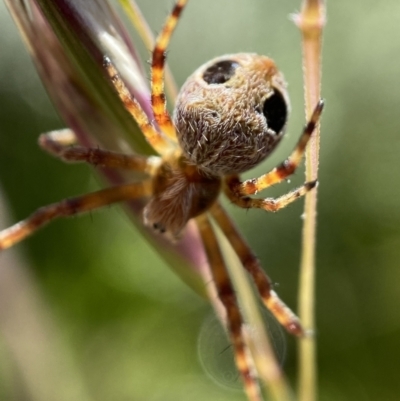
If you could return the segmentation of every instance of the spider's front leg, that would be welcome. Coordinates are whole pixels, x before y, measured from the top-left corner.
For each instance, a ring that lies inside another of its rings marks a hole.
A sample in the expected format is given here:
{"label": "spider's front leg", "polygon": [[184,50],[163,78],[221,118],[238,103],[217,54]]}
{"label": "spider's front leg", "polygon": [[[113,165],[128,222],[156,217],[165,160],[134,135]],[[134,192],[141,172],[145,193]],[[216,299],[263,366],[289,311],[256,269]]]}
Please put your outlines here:
{"label": "spider's front leg", "polygon": [[272,282],[263,269],[259,261],[226,212],[220,204],[216,201],[211,210],[211,215],[222,230],[234,250],[239,258],[243,266],[252,277],[259,293],[264,304],[281,324],[283,325],[288,332],[297,336],[303,336],[305,332],[297,316],[284,303],[273,290]]}
{"label": "spider's front leg", "polygon": [[243,331],[243,323],[238,303],[219,244],[212,226],[206,214],[201,214],[196,220],[209,262],[210,269],[219,298],[225,308],[227,329],[230,336],[235,357],[236,365],[243,381],[245,391],[250,401],[260,401],[262,400],[256,374],[252,365],[251,360],[248,355],[249,351],[246,344]]}
{"label": "spider's front leg", "polygon": [[291,155],[281,164],[269,172],[255,179],[250,179],[243,182],[240,181],[238,175],[231,175],[226,179],[225,192],[229,199],[237,205],[243,208],[261,208],[268,211],[276,211],[286,206],[309,191],[316,186],[317,181],[307,182],[302,186],[276,199],[269,198],[263,199],[254,199],[247,197],[280,182],[295,172],[300,163],[309,140],[320,118],[324,104],[323,100],[320,100],[315,108],[313,113],[309,121],[304,128],[303,132],[297,145]]}

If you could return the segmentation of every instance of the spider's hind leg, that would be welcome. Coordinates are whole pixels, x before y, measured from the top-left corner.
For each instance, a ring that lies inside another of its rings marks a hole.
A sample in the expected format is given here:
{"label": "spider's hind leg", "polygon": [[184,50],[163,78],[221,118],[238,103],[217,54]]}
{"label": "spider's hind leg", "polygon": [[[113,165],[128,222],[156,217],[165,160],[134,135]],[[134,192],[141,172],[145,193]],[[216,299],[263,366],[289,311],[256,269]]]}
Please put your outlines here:
{"label": "spider's hind leg", "polygon": [[125,108],[136,122],[149,143],[158,154],[163,155],[168,153],[174,149],[173,144],[164,135],[157,131],[157,130],[150,121],[138,102],[130,92],[112,62],[108,57],[104,57],[104,66],[111,81],[117,93]]}
{"label": "spider's hind leg", "polygon": [[151,73],[151,101],[155,120],[160,128],[172,141],[177,142],[175,127],[166,108],[166,99],[164,91],[164,77],[165,61],[166,57],[165,53],[174,30],[178,22],[180,16],[188,0],[178,0],[175,5],[172,11],[167,18],[163,28],[156,40],[154,49],[152,54]]}
{"label": "spider's hind leg", "polygon": [[248,209],[251,208],[259,208],[271,212],[275,212],[287,206],[299,198],[303,196],[317,185],[317,181],[309,182],[294,190],[277,198],[271,198],[257,199],[246,196],[242,196],[237,194],[234,189],[241,184],[237,176],[232,176],[226,179],[224,189],[227,196],[233,203],[242,208]]}
{"label": "spider's hind leg", "polygon": [[[227,192],[233,194],[230,197],[232,201],[243,207],[263,207],[255,203],[247,202],[247,206],[243,206],[239,203],[235,202],[235,199],[244,198],[249,195],[252,195],[282,181],[295,172],[301,161],[310,138],[318,123],[324,106],[323,100],[320,100],[315,108],[311,117],[304,128],[301,136],[295,148],[289,158],[269,172],[257,178],[248,180],[241,182],[237,179],[232,179],[228,184]],[[315,186],[316,182],[309,182],[297,190],[293,191],[294,199],[302,195]]]}

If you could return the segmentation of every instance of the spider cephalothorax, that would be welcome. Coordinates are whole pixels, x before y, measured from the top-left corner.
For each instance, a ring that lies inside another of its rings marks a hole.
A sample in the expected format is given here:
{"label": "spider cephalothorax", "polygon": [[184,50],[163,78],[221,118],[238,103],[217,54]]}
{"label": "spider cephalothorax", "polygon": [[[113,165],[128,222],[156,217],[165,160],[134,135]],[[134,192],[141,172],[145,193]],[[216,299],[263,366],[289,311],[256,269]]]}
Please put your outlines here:
{"label": "spider cephalothorax", "polygon": [[158,170],[153,181],[153,195],[144,209],[144,223],[162,233],[167,233],[171,239],[177,239],[190,219],[199,215],[209,209],[218,197],[221,187],[221,178],[216,176],[210,176],[188,161],[184,155],[164,161]]}
{"label": "spider cephalothorax", "polygon": [[241,181],[239,174],[253,167],[268,156],[280,140],[285,130],[289,106],[285,83],[274,62],[265,56],[243,53],[221,57],[204,64],[185,83],[178,98],[173,121],[166,109],[163,79],[166,47],[187,0],[178,0],[156,42],[152,59],[151,99],[154,117],[159,130],[152,123],[129,91],[109,58],[105,57],[105,75],[115,89],[125,108],[135,120],[149,143],[160,156],[150,157],[134,154],[126,155],[96,148],[87,148],[75,145],[76,139],[72,131],[59,131],[42,135],[39,142],[44,149],[63,160],[71,162],[84,162],[97,166],[130,170],[145,173],[146,179],[121,185],[62,201],[39,209],[26,219],[0,232],[0,249],[11,247],[55,218],[68,216],[93,210],[113,203],[142,198],[147,201],[144,211],[144,222],[154,229],[176,239],[192,217],[196,221],[217,292],[226,312],[226,320],[238,368],[249,400],[260,401],[260,394],[256,378],[249,362],[240,311],[226,265],[210,219],[215,220],[236,253],[245,270],[250,274],[264,304],[290,333],[300,336],[305,333],[298,319],[272,289],[271,283],[253,252],[217,200],[222,188],[231,202],[242,208],[258,208],[267,211],[276,211],[283,208],[315,187],[316,181],[309,182],[276,199],[271,198],[257,199],[250,196],[284,180],[295,171],[301,160],[306,146],[322,112],[323,102],[318,103],[293,152],[283,163],[257,178]]}

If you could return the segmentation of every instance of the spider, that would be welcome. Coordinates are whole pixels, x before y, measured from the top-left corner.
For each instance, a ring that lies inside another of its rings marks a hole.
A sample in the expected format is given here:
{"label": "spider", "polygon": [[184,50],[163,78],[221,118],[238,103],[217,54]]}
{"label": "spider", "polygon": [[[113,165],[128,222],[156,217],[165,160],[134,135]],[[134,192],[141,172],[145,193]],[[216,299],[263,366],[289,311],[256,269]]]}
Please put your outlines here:
{"label": "spider", "polygon": [[87,148],[72,144],[73,140],[65,130],[41,135],[38,141],[41,147],[62,160],[70,162],[83,162],[97,166],[137,171],[148,175],[143,181],[116,186],[42,207],[26,219],[0,232],[0,250],[11,247],[54,219],[86,212],[118,202],[142,198],[148,200],[142,212],[144,223],[172,240],[178,240],[189,220],[195,219],[204,245],[214,283],[220,300],[225,308],[228,329],[233,346],[236,363],[249,399],[259,400],[259,389],[246,355],[242,317],[231,281],[210,219],[219,226],[237,254],[244,268],[252,278],[263,302],[281,324],[291,333],[298,336],[304,335],[304,330],[295,314],[283,303],[272,289],[271,282],[254,254],[218,201],[219,196],[223,191],[231,202],[242,208],[256,208],[272,212],[282,209],[315,187],[316,181],[309,182],[278,198],[255,199],[252,195],[282,181],[294,172],[298,166],[323,109],[323,100],[318,102],[310,119],[305,126],[295,149],[285,161],[269,172],[257,178],[241,181],[239,175],[263,161],[277,145],[284,134],[289,110],[289,101],[283,76],[270,58],[255,54],[240,53],[227,55],[213,59],[200,67],[187,79],[178,96],[173,117],[167,112],[164,91],[164,76],[165,54],[170,38],[188,0],[178,0],[158,37],[152,54],[151,73],[151,103],[157,128],[148,118],[128,89],[110,59],[104,58],[105,71],[126,109],[136,121],[147,140],[159,156],[128,155],[95,148]]}

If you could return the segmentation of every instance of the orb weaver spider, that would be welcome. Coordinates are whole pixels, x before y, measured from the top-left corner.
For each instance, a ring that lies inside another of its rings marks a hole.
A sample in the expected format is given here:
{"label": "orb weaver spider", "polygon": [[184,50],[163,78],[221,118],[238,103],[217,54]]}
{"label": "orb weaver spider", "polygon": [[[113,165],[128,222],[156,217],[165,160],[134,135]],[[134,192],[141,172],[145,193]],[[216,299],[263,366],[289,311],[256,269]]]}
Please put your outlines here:
{"label": "orb weaver spider", "polygon": [[255,166],[265,159],[277,145],[284,134],[289,110],[289,102],[283,77],[272,60],[264,56],[243,53],[227,55],[214,59],[203,65],[191,75],[181,89],[172,119],[167,111],[164,90],[164,74],[165,54],[169,41],[187,0],[178,0],[157,39],[152,55],[151,72],[151,102],[155,121],[159,129],[149,120],[120,77],[109,57],[104,57],[104,68],[124,106],[136,121],[147,140],[159,156],[128,155],[99,149],[70,146],[74,140],[64,131],[41,135],[39,141],[42,148],[64,161],[83,162],[93,165],[141,172],[149,176],[145,180],[117,186],[62,201],[39,209],[26,219],[0,232],[0,250],[13,246],[55,218],[75,215],[118,202],[142,198],[149,199],[143,210],[144,223],[173,240],[178,240],[189,220],[195,219],[204,245],[217,293],[225,309],[228,329],[233,346],[237,366],[249,398],[253,400],[259,399],[258,385],[246,356],[242,317],[231,281],[210,219],[219,226],[237,254],[244,268],[252,278],[263,302],[281,324],[291,333],[298,336],[304,335],[304,330],[295,314],[283,303],[272,289],[271,282],[253,253],[217,200],[222,191],[230,201],[242,208],[257,208],[273,212],[282,209],[315,187],[316,181],[309,182],[278,198],[255,199],[249,196],[280,182],[293,173],[299,164],[323,109],[323,102],[319,101],[292,154],[279,166],[257,178],[241,181],[239,175]]}

